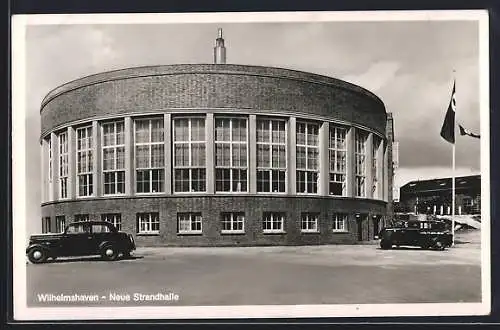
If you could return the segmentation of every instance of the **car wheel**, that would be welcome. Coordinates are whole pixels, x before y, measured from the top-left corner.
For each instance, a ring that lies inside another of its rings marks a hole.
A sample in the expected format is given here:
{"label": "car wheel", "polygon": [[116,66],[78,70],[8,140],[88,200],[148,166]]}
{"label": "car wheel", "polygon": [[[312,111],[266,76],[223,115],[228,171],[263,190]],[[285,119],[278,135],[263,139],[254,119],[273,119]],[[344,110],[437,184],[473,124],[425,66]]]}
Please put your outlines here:
{"label": "car wheel", "polygon": [[391,249],[392,245],[393,244],[389,241],[385,240],[381,240],[380,245],[381,248],[385,250],[390,249]]}
{"label": "car wheel", "polygon": [[440,250],[441,251],[445,249],[445,245],[440,239],[436,239],[434,243],[434,247],[436,250]]}
{"label": "car wheel", "polygon": [[35,247],[36,248],[32,248],[28,253],[28,259],[29,259],[31,263],[36,264],[43,263],[47,260],[48,256],[48,255],[47,251],[41,248]]}
{"label": "car wheel", "polygon": [[422,243],[421,248],[427,250],[430,248],[430,245],[427,243],[423,244]]}
{"label": "car wheel", "polygon": [[113,261],[117,259],[118,255],[119,254],[117,249],[112,245],[107,245],[103,247],[101,251],[101,255],[103,259],[109,261]]}
{"label": "car wheel", "polygon": [[123,258],[127,259],[131,258],[131,254],[130,251],[125,251],[127,252],[123,252]]}

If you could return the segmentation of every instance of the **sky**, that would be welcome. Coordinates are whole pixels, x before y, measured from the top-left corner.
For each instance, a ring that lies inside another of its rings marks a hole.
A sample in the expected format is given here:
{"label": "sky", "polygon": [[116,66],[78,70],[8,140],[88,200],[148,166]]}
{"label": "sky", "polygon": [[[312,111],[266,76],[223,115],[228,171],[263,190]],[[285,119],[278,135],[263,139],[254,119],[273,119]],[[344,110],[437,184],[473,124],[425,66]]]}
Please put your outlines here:
{"label": "sky", "polygon": [[[479,133],[480,126],[479,97],[479,26],[477,21],[457,21],[313,22],[219,23],[84,25],[59,24],[55,25],[29,25],[26,30],[26,164],[26,177],[28,185],[27,205],[37,206],[28,212],[39,224],[40,187],[32,182],[40,182],[40,153],[38,141],[40,132],[40,102],[49,91],[68,81],[99,72],[135,66],[189,63],[213,63],[213,44],[219,27],[223,29],[227,53],[227,63],[238,64],[273,66],[322,74],[357,84],[373,92],[384,102],[387,112],[392,112],[394,119],[395,139],[399,144],[399,165],[394,182],[399,186],[412,180],[451,176],[452,146],[440,137],[439,133],[450,98],[453,82],[456,78],[457,120],[469,130]],[[480,170],[480,140],[457,136],[456,165],[458,175],[478,174]]]}

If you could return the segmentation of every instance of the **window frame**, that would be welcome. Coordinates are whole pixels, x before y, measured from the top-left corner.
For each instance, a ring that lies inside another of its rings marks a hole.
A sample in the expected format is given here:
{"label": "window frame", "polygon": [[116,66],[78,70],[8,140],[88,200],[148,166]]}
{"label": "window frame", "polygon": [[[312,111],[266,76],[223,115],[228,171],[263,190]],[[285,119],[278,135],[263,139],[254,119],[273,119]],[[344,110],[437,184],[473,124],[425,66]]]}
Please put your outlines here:
{"label": "window frame", "polygon": [[51,217],[42,217],[42,233],[52,233],[51,226]]}
{"label": "window frame", "polygon": [[[249,164],[249,122],[248,117],[242,116],[232,116],[223,115],[219,116],[215,116],[214,121],[214,175],[215,183],[214,192],[218,194],[230,193],[233,194],[244,194],[249,192],[249,170],[248,172]],[[217,140],[217,120],[229,120],[229,140]],[[233,149],[235,145],[244,146],[246,150],[245,157],[245,166],[234,166]],[[245,125],[245,141],[237,140],[233,140],[233,124],[235,120],[240,121],[244,121]],[[223,145],[229,145],[229,165],[218,165],[217,152],[217,145],[225,146]],[[219,180],[217,178],[219,170],[229,170],[229,190],[217,190],[218,185],[217,184]],[[234,190],[234,171],[246,171],[246,180],[245,182],[246,190]]]}
{"label": "window frame", "polygon": [[[202,235],[203,233],[203,217],[201,212],[178,212],[176,217],[177,221],[177,235]],[[194,223],[199,223],[200,225],[200,229],[194,229],[196,230],[191,229],[187,230],[181,229],[181,221],[185,221],[184,222],[188,221],[189,223],[189,227],[192,228]],[[186,219],[181,219],[179,218],[183,216],[187,216],[190,218]],[[197,217],[199,217],[199,222],[197,218]]]}
{"label": "window frame", "polygon": [[[348,228],[348,220],[349,218],[347,213],[334,213],[332,216],[332,232],[337,233],[345,233],[349,231]],[[340,223],[342,223],[342,228],[338,228]],[[341,222],[339,221],[339,217],[342,217]]]}
{"label": "window frame", "polygon": [[[121,223],[122,225],[121,217],[121,213],[103,213],[105,214],[101,214],[101,221],[103,221],[111,223],[117,230],[117,231],[121,231]],[[111,221],[110,222],[110,217],[113,220]]]}
{"label": "window frame", "polygon": [[[62,233],[65,231],[66,225],[66,220],[64,215],[59,215],[55,217],[56,232],[57,231],[58,233]],[[62,221],[62,227],[61,224],[61,219]]]}
{"label": "window frame", "polygon": [[[286,219],[286,213],[284,212],[276,212],[270,211],[272,212],[263,212],[261,226],[262,224],[262,233],[265,234],[284,234],[286,233],[284,228]],[[275,223],[280,223],[280,229],[273,228]],[[270,223],[272,228],[270,229],[266,229],[265,223]],[[275,217],[279,218],[279,222],[274,220]],[[269,216],[270,218],[269,220],[265,217]]]}
{"label": "window frame", "polygon": [[[165,122],[164,117],[155,116],[157,117],[137,117],[133,119],[133,147],[134,157],[133,161],[134,175],[134,190],[135,194],[140,196],[149,195],[158,195],[165,194],[166,190],[165,151],[166,148],[165,143]],[[137,148],[147,146],[149,152],[148,167],[138,167],[137,164]],[[148,122],[148,142],[137,142],[137,122]],[[152,167],[152,154],[153,146],[162,146],[163,151],[162,154],[162,166]],[[149,188],[148,191],[138,191],[138,171],[149,174],[147,180]],[[162,141],[152,141],[153,129],[153,124],[154,120],[160,122],[162,126]],[[153,180],[154,174],[156,174],[158,178],[158,183],[161,183],[161,190],[153,192],[153,187],[155,180]],[[126,185],[126,177],[125,179],[125,187]]]}
{"label": "window frame", "polygon": [[378,135],[374,134],[373,133],[372,144],[372,166],[371,170],[372,180],[372,198],[375,199],[381,199],[378,185],[379,179],[380,179],[378,173],[379,174],[380,169],[378,165],[378,151],[379,149],[382,145],[382,140]]}
{"label": "window frame", "polygon": [[[244,234],[245,232],[245,222],[246,218],[244,212],[221,212],[221,234]],[[225,222],[229,222],[231,229],[224,229],[224,224]],[[242,224],[242,229],[234,229],[236,225],[241,222]],[[242,221],[238,221],[238,220],[239,215],[243,217]],[[226,220],[225,216],[229,216],[229,221],[224,221]]]}
{"label": "window frame", "polygon": [[[101,136],[101,151],[102,187],[102,195],[110,197],[115,196],[121,196],[126,194],[126,188],[127,184],[126,179],[126,164],[127,160],[125,154],[126,147],[125,138],[125,123],[123,119],[119,119],[112,121],[102,122],[100,126]],[[105,158],[104,160],[105,150],[113,150],[113,170],[105,170]],[[104,128],[109,125],[113,125],[113,144],[105,146],[105,135]],[[113,184],[115,192],[113,193],[106,193],[106,174],[112,174],[114,178]],[[118,168],[118,150],[123,148],[123,168]],[[121,124],[122,127],[123,143],[118,145],[118,138],[117,127]],[[119,173],[123,173],[123,193],[118,192],[119,183],[118,179]]]}
{"label": "window frame", "polygon": [[89,222],[90,220],[90,214],[86,213],[81,213],[83,214],[75,214],[74,217],[74,222]]}
{"label": "window frame", "polygon": [[[367,198],[367,158],[366,151],[367,153],[367,146],[366,148],[369,133],[365,131],[359,129],[355,129],[354,146],[355,146],[354,155],[354,193],[354,197],[359,198]],[[358,180],[363,181],[362,186],[358,185]],[[359,142],[361,136],[362,138],[362,142]],[[361,163],[362,169],[359,168]]]}
{"label": "window frame", "polygon": [[[333,123],[329,123],[328,157],[328,164],[329,162],[328,170],[328,195],[330,196],[343,197],[347,196],[347,156],[348,152],[347,141],[347,136],[349,132],[349,127],[344,126]],[[342,194],[339,195],[332,192],[332,183],[338,183],[342,184]],[[344,153],[343,167],[343,171],[338,169],[338,161],[340,153]],[[339,132],[343,132],[343,148],[339,148],[337,144],[340,136],[342,137],[342,133]],[[340,181],[336,178],[339,176],[343,176],[343,180]],[[333,160],[333,165],[334,169],[332,172],[332,154],[334,155]],[[332,138],[332,129],[333,131],[333,141]],[[332,181],[332,176],[335,178]]]}
{"label": "window frame", "polygon": [[[301,233],[318,233],[320,232],[319,227],[319,223],[320,213],[318,212],[302,212],[301,215]],[[314,224],[313,228],[309,228],[309,226],[312,222]],[[303,228],[305,223],[306,225],[307,228]],[[311,222],[311,217],[313,218],[312,220]]]}
{"label": "window frame", "polygon": [[59,161],[58,168],[59,166],[58,187],[58,196],[60,200],[64,200],[69,199],[69,150],[68,131],[64,130],[57,134],[58,148],[59,153],[58,156]]}
{"label": "window frame", "polygon": [[50,135],[49,136],[48,140],[47,138],[48,152],[48,182],[51,183],[53,182],[53,152],[52,139]]}
{"label": "window frame", "polygon": [[[204,194],[208,192],[207,181],[207,176],[208,172],[206,155],[207,151],[207,136],[206,132],[207,126],[207,121],[206,116],[176,116],[172,121],[172,179],[173,185],[172,190],[173,194]],[[175,136],[176,130],[176,121],[180,120],[188,120],[188,140],[181,140],[177,141]],[[188,165],[176,165],[177,160],[176,155],[176,145],[181,145],[186,143],[188,147]],[[203,145],[204,159],[203,166],[193,165],[192,148],[193,144],[198,144]],[[204,129],[203,136],[204,140],[193,140],[192,137],[192,120],[194,119],[203,120],[203,125]],[[182,175],[186,169],[189,175],[188,184],[188,191],[177,191],[177,173],[178,169]],[[204,190],[193,191],[194,184],[193,175],[195,170],[199,173],[204,173]],[[214,172],[214,178],[215,176],[215,170]]]}
{"label": "window frame", "polygon": [[[296,169],[296,179],[295,177],[296,191],[297,195],[319,195],[319,186],[318,182],[320,178],[320,160],[319,131],[321,127],[320,123],[314,121],[300,120],[297,120],[296,125],[297,128],[296,133],[296,163],[295,161]],[[308,140],[310,126],[315,126],[317,129],[316,140],[317,144],[315,145],[309,144],[309,138]],[[309,169],[309,150],[316,149],[316,169]],[[305,168],[299,167],[298,162],[298,158],[297,156],[299,148],[304,148],[305,154]],[[298,128],[299,125],[305,125],[304,138],[304,144],[299,144],[297,137],[299,133]],[[305,191],[299,191],[300,182],[299,177],[303,175]],[[315,192],[308,191],[308,185],[312,185],[313,191],[315,186]],[[311,178],[309,181],[309,174],[313,177],[316,175],[316,182]]]}
{"label": "window frame", "polygon": [[[76,179],[76,198],[92,198],[95,194],[95,184],[93,175],[95,170],[94,165],[94,159],[96,156],[94,153],[94,148],[96,141],[94,141],[93,133],[93,125],[86,125],[75,128],[76,142],[75,154],[76,156],[76,167],[75,171]],[[87,142],[86,148],[79,147],[79,131],[85,131],[85,138]],[[80,179],[82,177],[87,179],[87,184],[83,186],[87,186],[87,194],[82,196],[80,193],[80,186],[81,188]],[[80,165],[79,161],[80,157],[80,153],[86,158],[87,164],[86,171],[80,171]],[[88,193],[90,190],[91,188],[91,193]]]}
{"label": "window frame", "polygon": [[[136,213],[136,234],[139,235],[159,235],[160,231],[160,219],[159,212],[138,212],[140,213]],[[141,230],[141,219],[142,221],[147,220],[147,222],[145,222],[149,225],[144,227],[152,228],[149,230]],[[156,230],[151,229],[153,228],[156,223],[158,227],[158,229]],[[147,219],[146,219],[142,217],[147,216]]]}
{"label": "window frame", "polygon": [[[255,174],[256,182],[256,190],[257,194],[270,194],[285,195],[288,191],[288,125],[289,121],[285,118],[273,118],[262,116],[256,118],[256,162]],[[278,167],[273,167],[272,158],[273,147],[277,147],[279,149],[280,146],[284,146],[285,152],[285,162],[284,166]],[[273,142],[272,136],[273,132],[273,123],[283,124],[284,128],[284,142]],[[259,145],[268,146],[269,150],[269,166],[259,166]],[[268,141],[259,141],[258,136],[259,122],[268,122],[268,127],[269,137]],[[269,191],[259,191],[259,184],[258,182],[259,172],[267,173],[269,177],[268,181],[269,187]],[[279,186],[279,176],[280,172],[284,172],[284,191],[273,191],[273,181],[276,181],[272,174],[277,171],[278,188]]]}

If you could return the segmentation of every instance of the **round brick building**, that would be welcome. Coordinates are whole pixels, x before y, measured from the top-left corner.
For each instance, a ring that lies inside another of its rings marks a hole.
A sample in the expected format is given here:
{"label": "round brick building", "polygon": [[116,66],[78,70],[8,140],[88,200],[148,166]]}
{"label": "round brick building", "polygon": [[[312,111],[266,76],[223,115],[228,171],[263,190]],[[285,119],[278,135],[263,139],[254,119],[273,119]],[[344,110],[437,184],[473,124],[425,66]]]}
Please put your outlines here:
{"label": "round brick building", "polygon": [[61,231],[70,222],[84,220],[104,220],[114,222],[121,230],[134,234],[138,245],[207,246],[223,245],[318,244],[348,243],[373,239],[391,212],[389,203],[392,186],[391,146],[392,142],[392,121],[380,99],[365,89],[331,77],[279,68],[225,64],[222,37],[218,37],[214,64],[188,64],[131,68],[88,76],[60,86],[46,96],[41,105],[42,183],[42,225],[45,232]]}

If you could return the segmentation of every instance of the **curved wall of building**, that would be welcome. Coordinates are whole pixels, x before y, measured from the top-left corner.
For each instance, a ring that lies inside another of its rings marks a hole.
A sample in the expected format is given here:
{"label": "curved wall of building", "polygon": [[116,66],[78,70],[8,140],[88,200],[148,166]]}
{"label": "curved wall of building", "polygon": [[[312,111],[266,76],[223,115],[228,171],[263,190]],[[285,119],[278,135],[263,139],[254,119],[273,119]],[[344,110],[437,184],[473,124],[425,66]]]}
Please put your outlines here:
{"label": "curved wall of building", "polygon": [[130,114],[176,112],[180,110],[204,111],[208,109],[221,110],[245,110],[251,113],[273,114],[280,113],[313,115],[365,126],[385,136],[386,115],[383,103],[371,93],[357,86],[332,78],[285,69],[232,65],[174,65],[166,66],[128,69],[95,75],[64,85],[53,91],[43,100],[41,111],[42,135],[70,122],[88,119]]}
{"label": "curved wall of building", "polygon": [[234,65],[175,65],[125,69],[86,77],[63,85],[50,92],[42,102],[42,226],[45,231],[61,231],[69,222],[83,220],[111,220],[121,229],[134,234],[139,245],[242,245],[351,243],[374,238],[386,219],[392,173],[389,166],[391,141],[386,138],[387,115],[383,104],[375,95],[357,86],[329,77],[285,69]]}
{"label": "curved wall of building", "polygon": [[[90,220],[101,220],[103,214],[121,214],[120,230],[135,234],[136,244],[140,246],[159,245],[173,246],[260,245],[295,245],[351,243],[373,239],[380,229],[382,217],[386,214],[386,204],[381,201],[331,198],[252,196],[146,197],[86,200],[50,203],[43,206],[43,216],[54,218],[63,214],[69,219],[87,214]],[[187,211],[201,215],[201,231],[197,233],[179,233],[177,215]],[[137,213],[159,213],[159,233],[137,233]],[[225,232],[223,228],[221,213],[233,213],[244,214],[245,221],[241,231],[236,230]],[[283,214],[283,230],[267,233],[262,227],[262,217],[267,212]],[[317,230],[304,231],[302,223],[306,215],[317,216]],[[345,216],[344,228],[333,229],[331,224],[333,217]]]}

